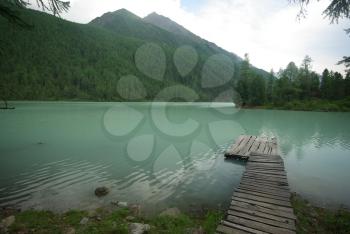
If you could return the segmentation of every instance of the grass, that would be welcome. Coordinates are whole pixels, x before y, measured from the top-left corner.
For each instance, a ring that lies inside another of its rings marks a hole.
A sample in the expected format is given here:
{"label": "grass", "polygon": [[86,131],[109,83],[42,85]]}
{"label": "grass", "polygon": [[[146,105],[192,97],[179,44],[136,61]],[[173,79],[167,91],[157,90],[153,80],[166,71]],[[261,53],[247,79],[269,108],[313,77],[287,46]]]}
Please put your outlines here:
{"label": "grass", "polygon": [[298,220],[297,223],[297,233],[303,234],[310,233],[328,233],[341,234],[350,233],[350,211],[342,207],[338,209],[334,210],[330,209],[326,209],[313,206],[307,201],[301,198],[299,195],[293,194],[292,197],[292,204],[296,215]]}
{"label": "grass", "polygon": [[[82,233],[128,233],[128,226],[130,222],[150,224],[151,228],[147,233],[171,233],[175,234],[190,233],[200,228],[207,234],[214,233],[219,221],[223,218],[224,214],[222,211],[212,210],[203,215],[197,216],[186,214],[181,214],[177,217],[165,216],[155,216],[147,218],[142,216],[133,216],[133,212],[126,208],[115,208],[115,210],[100,208],[94,211],[94,218],[89,218],[87,225],[80,224],[81,219],[90,215],[87,211],[82,211],[72,210],[62,214],[56,214],[49,211],[38,211],[30,210],[19,212],[15,214],[15,223],[9,229],[9,233],[64,233],[73,228],[77,234]],[[350,233],[350,211],[344,208],[340,208],[335,210],[321,208],[313,206],[307,201],[300,197],[299,195],[293,194],[291,199],[295,214],[297,217],[297,233],[303,234],[310,233],[328,233],[341,234]],[[129,215],[135,218],[131,221],[127,221]]]}
{"label": "grass", "polygon": [[[95,212],[95,218],[89,218],[87,225],[79,224],[83,217],[88,217],[88,212],[82,211],[72,210],[62,214],[56,214],[49,211],[42,211],[30,210],[19,212],[15,215],[15,223],[9,227],[9,233],[65,233],[70,229],[74,228],[75,233],[129,233],[128,226],[130,222],[126,220],[128,216],[132,216],[132,212],[126,208],[117,208],[114,211],[102,209],[97,209]],[[142,216],[134,216],[134,222],[149,224],[152,229],[147,233],[167,233],[182,234],[201,227],[205,233],[214,233],[216,227],[223,216],[222,211],[209,211],[201,217],[196,216],[196,218],[186,214],[181,214],[177,217],[165,216],[157,216],[146,218]]]}

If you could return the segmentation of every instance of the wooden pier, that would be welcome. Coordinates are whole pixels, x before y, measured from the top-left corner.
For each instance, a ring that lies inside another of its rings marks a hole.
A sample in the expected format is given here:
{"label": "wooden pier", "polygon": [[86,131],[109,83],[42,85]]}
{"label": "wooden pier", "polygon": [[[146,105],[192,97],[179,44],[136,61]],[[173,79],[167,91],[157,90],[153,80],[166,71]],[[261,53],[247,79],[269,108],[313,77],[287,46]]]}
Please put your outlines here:
{"label": "wooden pier", "polygon": [[237,233],[254,233],[258,234],[265,233],[295,233],[296,229],[295,224],[296,219],[290,201],[290,192],[289,188],[283,160],[278,154],[279,154],[276,138],[269,139],[265,137],[247,136],[240,136],[234,145],[229,149],[225,155],[227,157],[232,157],[247,160],[246,169],[243,175],[239,186],[235,191],[231,199],[231,203],[226,215],[225,219],[221,221],[217,228],[216,232],[228,234]]}

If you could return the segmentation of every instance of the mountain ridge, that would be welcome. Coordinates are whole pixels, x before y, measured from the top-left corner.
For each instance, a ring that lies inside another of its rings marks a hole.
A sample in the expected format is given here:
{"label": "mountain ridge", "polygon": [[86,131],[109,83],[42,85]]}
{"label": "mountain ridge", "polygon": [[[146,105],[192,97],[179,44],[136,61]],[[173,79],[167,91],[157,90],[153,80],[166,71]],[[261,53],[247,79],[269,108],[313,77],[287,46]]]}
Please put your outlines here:
{"label": "mountain ridge", "polygon": [[[163,89],[172,85],[184,85],[196,91],[199,96],[199,101],[212,101],[222,89],[233,88],[234,82],[238,78],[241,59],[234,54],[226,51],[207,41],[193,37],[175,34],[148,22],[127,10],[123,9],[112,12],[108,12],[94,19],[89,24],[80,24],[61,19],[42,12],[27,9],[20,11],[24,19],[36,27],[31,30],[13,29],[5,20],[0,18],[0,42],[4,51],[0,56],[2,62],[0,66],[1,84],[8,93],[8,99],[39,100],[63,99],[125,101],[117,89],[118,83],[121,78],[130,75],[137,76],[147,92],[146,97],[137,100],[152,100]],[[210,90],[201,88],[202,67],[211,56],[221,53],[229,56],[234,65],[234,79],[223,87]],[[163,50],[166,56],[166,65],[163,82],[152,80],[140,71],[135,64],[135,53],[140,46],[149,42],[158,44]],[[176,50],[183,45],[192,46],[198,54],[198,61],[191,71],[184,77],[180,75],[172,59]]]}

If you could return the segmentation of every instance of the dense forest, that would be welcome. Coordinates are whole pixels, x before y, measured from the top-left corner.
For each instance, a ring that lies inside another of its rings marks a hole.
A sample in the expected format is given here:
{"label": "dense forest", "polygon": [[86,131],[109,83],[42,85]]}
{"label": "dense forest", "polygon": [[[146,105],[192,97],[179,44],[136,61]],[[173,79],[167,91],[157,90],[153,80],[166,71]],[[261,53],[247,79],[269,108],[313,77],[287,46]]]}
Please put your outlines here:
{"label": "dense forest", "polygon": [[[166,87],[174,85],[184,85],[194,90],[199,96],[198,101],[211,101],[223,90],[227,88],[223,86],[215,89],[202,89],[201,84],[202,68],[204,64],[212,55],[223,54],[232,60],[235,72],[233,76],[238,77],[240,65],[242,59],[235,55],[224,50],[212,43],[188,33],[168,31],[150,23],[124,9],[107,13],[87,24],[72,23],[45,13],[32,10],[21,9],[21,18],[31,26],[29,29],[15,26],[11,24],[5,19],[0,16],[0,86],[2,99],[17,100],[82,100],[105,101],[124,101],[126,95],[121,95],[118,91],[118,83],[121,78],[131,75],[137,77],[138,81],[129,83],[137,84],[130,88],[134,93],[145,90],[145,94],[133,100],[153,100],[156,95]],[[138,48],[149,42],[159,45],[164,52],[166,60],[164,77],[161,81],[150,78],[139,70],[135,64],[135,54]],[[190,45],[198,55],[198,61],[192,70],[184,76],[178,72],[173,61],[174,51],[184,45]],[[259,74],[267,76],[267,72],[253,67],[252,69]],[[181,27],[173,22],[172,28]],[[232,87],[234,83],[233,78],[228,85]]]}
{"label": "dense forest", "polygon": [[241,65],[240,74],[240,78],[235,86],[237,91],[241,96],[243,106],[254,107],[276,108],[281,109],[306,110],[335,111],[350,111],[350,71],[347,71],[345,77],[340,73],[331,71],[325,69],[321,75],[318,74],[312,70],[312,60],[309,56],[305,56],[299,68],[294,62],[290,62],[285,69],[282,69],[275,74],[272,70],[269,77],[265,78],[255,73],[250,67],[248,55],[246,55],[244,60]]}

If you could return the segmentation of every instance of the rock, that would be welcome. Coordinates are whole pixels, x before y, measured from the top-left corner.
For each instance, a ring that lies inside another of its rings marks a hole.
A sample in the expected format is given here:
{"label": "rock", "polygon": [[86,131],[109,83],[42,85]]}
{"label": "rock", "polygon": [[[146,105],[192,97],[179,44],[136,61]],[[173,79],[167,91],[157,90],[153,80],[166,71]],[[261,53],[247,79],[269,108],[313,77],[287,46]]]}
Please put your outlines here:
{"label": "rock", "polygon": [[86,225],[88,223],[89,219],[90,218],[85,217],[81,219],[80,224],[82,225]]}
{"label": "rock", "polygon": [[146,224],[138,223],[132,223],[130,224],[129,225],[129,233],[132,234],[142,234],[150,230],[150,225]]}
{"label": "rock", "polygon": [[112,223],[112,227],[113,229],[117,227],[117,224],[114,220]]}
{"label": "rock", "polygon": [[93,218],[97,216],[97,214],[96,210],[89,210],[88,212],[88,216],[89,218]]}
{"label": "rock", "polygon": [[203,234],[205,233],[202,227],[201,226],[198,228],[189,228],[185,229],[185,234]]}
{"label": "rock", "polygon": [[75,234],[76,232],[74,228],[72,227],[68,227],[64,232],[64,234]]}
{"label": "rock", "polygon": [[135,219],[136,218],[132,216],[128,216],[125,218],[127,221],[131,221]]}
{"label": "rock", "polygon": [[95,189],[95,195],[98,197],[104,196],[108,194],[110,191],[107,187],[103,186],[104,187],[99,187]]}
{"label": "rock", "polygon": [[118,201],[112,201],[111,204],[115,206],[118,206]]}
{"label": "rock", "polygon": [[133,214],[135,216],[140,216],[141,212],[141,206],[138,204],[132,204],[134,205],[130,205],[129,210],[130,208],[131,214]]}
{"label": "rock", "polygon": [[11,215],[12,216],[8,216],[8,217],[3,219],[1,222],[2,225],[5,229],[11,226],[15,221],[15,216]]}
{"label": "rock", "polygon": [[174,207],[175,208],[169,208],[160,213],[159,217],[160,216],[164,216],[177,217],[181,214],[181,212],[178,208]]}
{"label": "rock", "polygon": [[119,202],[116,204],[120,207],[127,207],[128,205],[128,203],[126,202]]}

